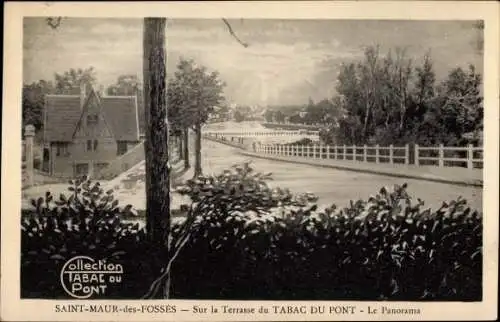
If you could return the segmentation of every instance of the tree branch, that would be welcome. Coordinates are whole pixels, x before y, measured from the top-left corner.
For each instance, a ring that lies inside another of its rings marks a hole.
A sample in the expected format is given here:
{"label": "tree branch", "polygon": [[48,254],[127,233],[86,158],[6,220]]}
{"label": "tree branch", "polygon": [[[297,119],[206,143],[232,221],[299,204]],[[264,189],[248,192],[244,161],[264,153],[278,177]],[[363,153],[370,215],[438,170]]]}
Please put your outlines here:
{"label": "tree branch", "polygon": [[[235,33],[232,27],[228,21],[224,18],[222,18],[222,20],[227,27],[229,31],[229,32],[237,41],[239,43],[244,47],[246,48],[250,45],[241,40]],[[58,16],[60,17],[50,17],[46,18],[47,23],[52,29],[56,29],[60,26],[62,18],[62,17]]]}
{"label": "tree branch", "polygon": [[46,18],[47,23],[52,29],[56,29],[60,26],[62,18],[63,17],[50,17]]}
{"label": "tree branch", "polygon": [[228,21],[224,18],[222,18],[223,21],[228,28],[229,32],[243,47],[247,48],[249,45],[241,40],[239,38],[235,33],[232,28]]}

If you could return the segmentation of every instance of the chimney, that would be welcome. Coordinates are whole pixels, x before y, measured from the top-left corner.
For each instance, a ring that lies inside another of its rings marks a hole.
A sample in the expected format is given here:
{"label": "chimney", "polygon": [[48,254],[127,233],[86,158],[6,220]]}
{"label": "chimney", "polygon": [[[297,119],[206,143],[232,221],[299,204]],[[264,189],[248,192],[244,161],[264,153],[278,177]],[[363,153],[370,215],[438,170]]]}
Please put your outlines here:
{"label": "chimney", "polygon": [[86,86],[85,82],[82,82],[80,85],[80,106],[82,110],[83,108],[83,106],[85,102],[86,92]]}

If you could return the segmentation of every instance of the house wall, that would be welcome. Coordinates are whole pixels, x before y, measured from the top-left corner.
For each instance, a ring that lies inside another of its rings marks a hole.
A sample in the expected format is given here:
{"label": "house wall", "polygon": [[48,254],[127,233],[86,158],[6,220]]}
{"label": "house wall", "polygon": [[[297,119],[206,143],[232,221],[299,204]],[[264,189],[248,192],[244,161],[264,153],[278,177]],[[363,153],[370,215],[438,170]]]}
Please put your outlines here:
{"label": "house wall", "polygon": [[[88,168],[87,174],[92,176],[103,168],[117,157],[117,144],[103,115],[98,103],[98,98],[93,94],[89,99],[83,111],[72,140],[67,149],[68,153],[57,156],[57,143],[51,144],[51,155],[53,159],[53,175],[72,176],[77,175],[76,168],[85,163]],[[95,121],[89,121],[88,115],[95,116]],[[90,141],[90,150],[87,142]],[[93,145],[97,142],[97,146]]]}
{"label": "house wall", "polygon": [[76,176],[75,169],[75,164],[87,164],[89,169],[89,175],[96,178],[109,177],[113,177],[127,170],[138,163],[144,160],[144,147],[142,143],[136,142],[127,142],[128,152],[120,157],[116,153],[117,146],[115,141],[101,140],[99,143],[98,150],[86,152],[86,141],[81,141],[69,146],[68,149],[69,155],[64,155],[56,156],[57,148],[55,143],[53,143],[50,150],[53,157],[53,176],[72,177]]}
{"label": "house wall", "polygon": [[68,154],[61,154],[57,157],[57,147],[55,142],[51,146],[50,151],[52,158],[52,173],[57,176],[72,177],[76,175],[75,170],[75,164],[87,164],[89,169],[89,173],[92,177],[103,168],[111,163],[115,159],[117,158],[116,151],[116,142],[111,139],[102,139],[98,141],[98,147],[96,151],[86,151],[87,144],[86,140],[79,140],[68,146]]}
{"label": "house wall", "polygon": [[144,150],[144,142],[136,143],[138,142],[129,142],[127,145],[132,147],[126,153],[116,158],[104,169],[96,174],[97,178],[102,179],[110,179],[115,177],[123,172],[128,170],[139,163],[145,159]]}

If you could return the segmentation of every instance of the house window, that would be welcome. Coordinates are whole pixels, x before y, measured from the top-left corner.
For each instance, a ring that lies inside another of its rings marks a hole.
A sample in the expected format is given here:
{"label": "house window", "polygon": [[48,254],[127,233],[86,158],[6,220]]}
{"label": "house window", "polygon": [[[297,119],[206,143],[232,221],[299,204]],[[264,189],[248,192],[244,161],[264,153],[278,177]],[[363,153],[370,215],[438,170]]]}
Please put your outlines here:
{"label": "house window", "polygon": [[127,142],[119,141],[117,143],[117,155],[122,155],[126,153],[127,151]]}
{"label": "house window", "polygon": [[74,170],[74,175],[77,176],[87,175],[89,171],[89,164],[87,163],[78,163],[80,164],[76,164]]}
{"label": "house window", "polygon": [[95,114],[91,114],[87,115],[87,126],[94,125],[96,125],[98,122],[98,116]]}
{"label": "house window", "polygon": [[56,156],[68,156],[69,154],[68,149],[68,145],[69,144],[60,142],[61,143],[56,143]]}
{"label": "house window", "polygon": [[98,146],[98,140],[87,140],[87,151],[96,151]]}
{"label": "house window", "polygon": [[96,169],[96,173],[98,173],[104,169],[108,166],[108,163],[100,162],[102,163],[96,163],[94,166],[95,171]]}

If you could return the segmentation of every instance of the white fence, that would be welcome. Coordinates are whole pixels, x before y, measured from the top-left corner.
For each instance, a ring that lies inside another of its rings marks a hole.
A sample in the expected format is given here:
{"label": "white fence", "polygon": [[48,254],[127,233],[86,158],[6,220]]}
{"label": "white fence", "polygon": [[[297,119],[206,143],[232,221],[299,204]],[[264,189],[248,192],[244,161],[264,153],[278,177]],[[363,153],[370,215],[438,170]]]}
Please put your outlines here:
{"label": "white fence", "polygon": [[[341,146],[307,145],[274,144],[259,143],[254,140],[252,144],[249,144],[247,139],[243,139],[244,136],[236,135],[231,136],[223,132],[211,132],[206,134],[206,137],[211,137],[223,142],[233,142],[241,145],[240,147],[259,153],[289,157],[297,157],[318,159],[344,160],[376,163],[403,164],[420,166],[459,167],[463,167],[471,169],[478,168],[483,168],[483,148],[470,145],[466,147],[446,147],[442,145],[431,147],[422,147],[415,144],[413,148],[408,144],[401,146],[381,146],[377,145],[373,146],[367,146],[345,145]],[[288,132],[297,133],[297,131],[283,131]]]}
{"label": "white fence", "polygon": [[319,137],[319,132],[310,130],[296,130],[292,131],[252,131],[230,132],[223,132],[207,131],[202,134],[209,136],[212,136],[216,138],[225,137],[258,137],[265,136],[263,137],[276,136],[294,136],[292,137],[303,135],[311,136],[315,136]]}
{"label": "white fence", "polygon": [[366,162],[396,164],[431,165],[442,167],[454,166],[465,167],[470,169],[477,168],[482,168],[483,164],[482,154],[484,150],[480,147],[474,147],[470,145],[467,147],[446,147],[442,146],[434,147],[421,147],[415,144],[414,151],[414,160],[411,160],[410,153],[410,147],[408,144],[404,146],[395,146],[391,145],[387,147],[377,145],[373,146],[349,146],[297,145],[261,144],[255,145],[255,152],[273,155],[292,157],[299,157],[317,159],[345,160]]}
{"label": "white fence", "polygon": [[267,154],[295,157],[300,157],[318,159],[344,160],[392,164],[396,163],[405,164],[409,164],[409,146],[397,147],[392,145],[388,147],[374,146],[346,146],[348,145],[338,146],[308,145],[256,145],[255,152]]}
{"label": "white fence", "polygon": [[448,166],[457,166],[466,167],[470,169],[475,168],[483,168],[483,147],[474,147],[473,145],[469,145],[466,147],[445,147],[442,145],[435,147],[420,147],[419,145],[415,145],[415,165],[436,165],[441,167]]}

